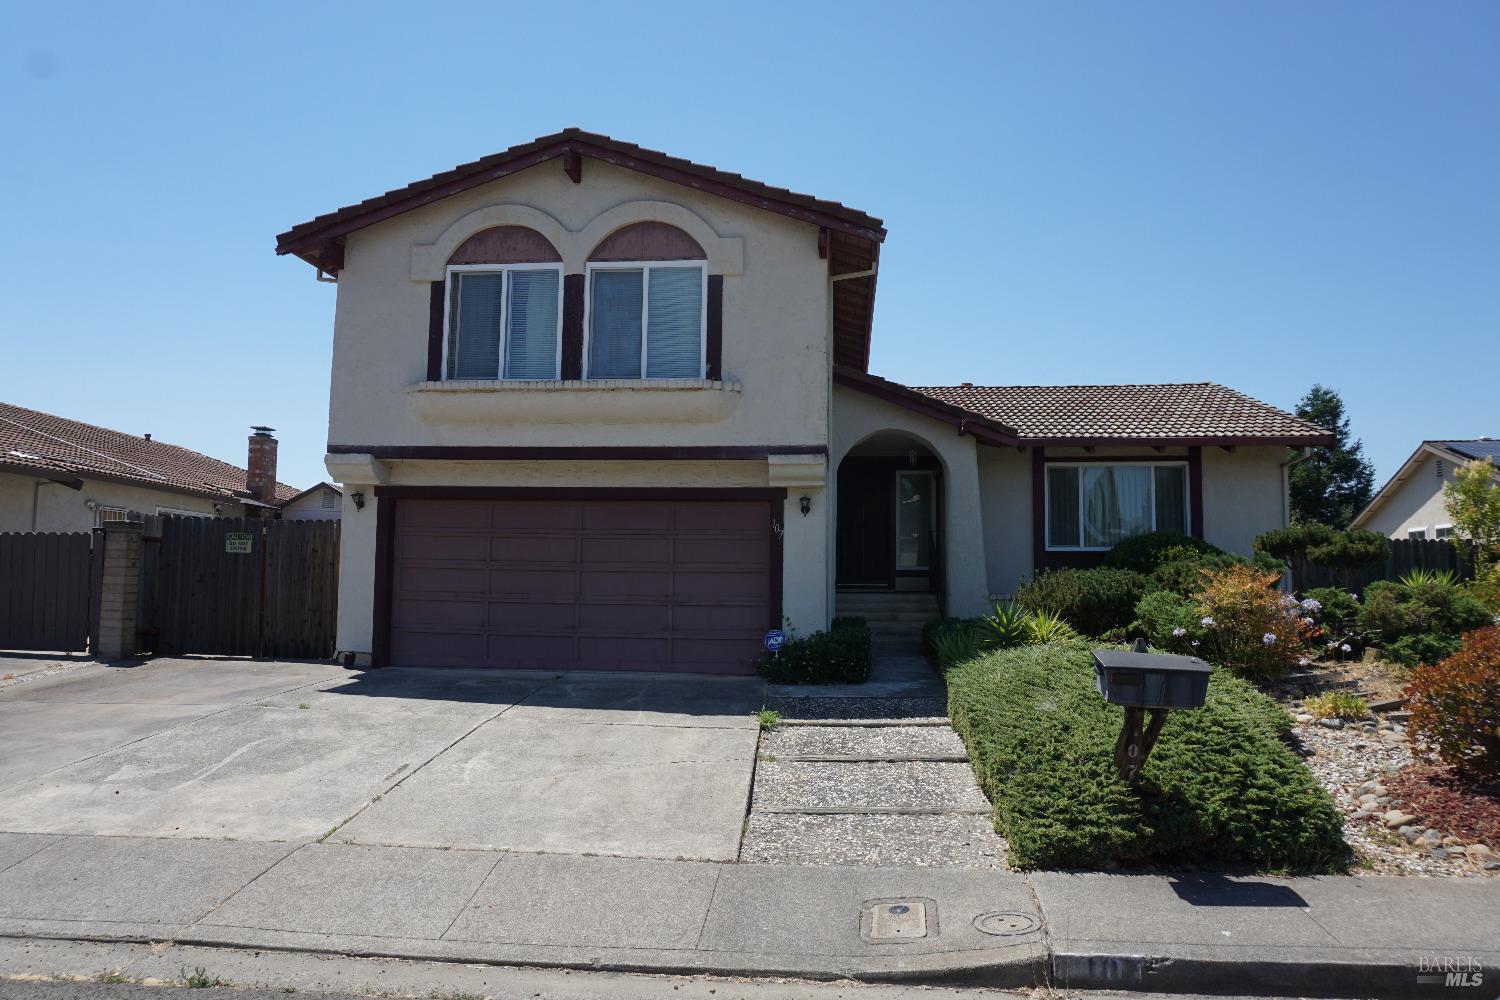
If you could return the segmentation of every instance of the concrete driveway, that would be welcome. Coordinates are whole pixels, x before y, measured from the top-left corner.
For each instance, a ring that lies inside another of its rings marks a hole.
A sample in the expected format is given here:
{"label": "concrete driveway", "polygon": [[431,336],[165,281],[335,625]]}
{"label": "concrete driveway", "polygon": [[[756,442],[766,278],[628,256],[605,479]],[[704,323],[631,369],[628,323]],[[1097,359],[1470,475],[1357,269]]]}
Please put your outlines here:
{"label": "concrete driveway", "polygon": [[157,660],[135,667],[83,666],[0,688],[0,832],[295,841],[323,838],[369,845],[476,848],[653,858],[736,859],[746,810],[764,688],[759,680],[672,675],[399,669],[352,672],[325,664],[212,660]]}

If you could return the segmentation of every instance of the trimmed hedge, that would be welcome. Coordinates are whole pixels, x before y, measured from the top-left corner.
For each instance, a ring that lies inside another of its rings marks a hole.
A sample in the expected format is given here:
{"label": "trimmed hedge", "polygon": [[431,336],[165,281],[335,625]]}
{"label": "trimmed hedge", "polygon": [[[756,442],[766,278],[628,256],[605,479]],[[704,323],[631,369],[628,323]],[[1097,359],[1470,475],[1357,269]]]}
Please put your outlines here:
{"label": "trimmed hedge", "polygon": [[784,643],[778,654],[763,652],[755,662],[757,673],[771,682],[787,684],[818,684],[863,683],[868,679],[871,667],[871,634],[865,619],[855,617],[835,618],[828,631],[819,631],[805,637],[791,637]]}
{"label": "trimmed hedge", "polygon": [[1046,613],[1059,616],[1076,629],[1086,635],[1099,636],[1111,630],[1129,626],[1134,619],[1135,607],[1142,597],[1157,588],[1148,576],[1129,570],[1102,567],[1089,569],[1056,569],[1040,573],[1016,590],[1013,601],[1026,611]]}
{"label": "trimmed hedge", "polygon": [[1011,864],[1026,868],[1098,868],[1115,861],[1249,865],[1263,871],[1332,872],[1344,870],[1351,855],[1341,836],[1342,819],[1332,800],[1283,741],[1292,725],[1286,712],[1247,683],[1215,670],[1203,709],[1171,713],[1135,788],[1119,779],[1112,751],[1124,713],[1096,694],[1090,651],[1080,644],[1051,644],[996,651],[954,666],[946,673],[952,722],[967,747],[980,783],[995,805],[995,827],[1009,839]]}
{"label": "trimmed hedge", "polygon": [[1196,555],[1223,555],[1225,551],[1207,542],[1178,532],[1154,531],[1135,535],[1116,544],[1105,556],[1104,565],[1113,568],[1125,569],[1149,575],[1164,562]]}

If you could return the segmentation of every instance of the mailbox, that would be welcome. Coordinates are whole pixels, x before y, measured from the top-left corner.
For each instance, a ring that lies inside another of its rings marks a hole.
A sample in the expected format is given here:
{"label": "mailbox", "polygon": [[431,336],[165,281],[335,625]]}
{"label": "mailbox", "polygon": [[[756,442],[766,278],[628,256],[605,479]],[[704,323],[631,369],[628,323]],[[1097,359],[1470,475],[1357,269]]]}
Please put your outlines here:
{"label": "mailbox", "polygon": [[[1155,744],[1170,709],[1197,709],[1204,704],[1211,666],[1196,657],[1147,653],[1144,640],[1138,640],[1133,650],[1093,650],[1097,691],[1109,702],[1124,707],[1124,720],[1115,748],[1114,758],[1121,777],[1127,782],[1134,782]],[[1149,725],[1144,717],[1150,711]]]}
{"label": "mailbox", "polygon": [[1204,704],[1211,666],[1195,657],[1117,650],[1094,650],[1093,654],[1097,689],[1106,701],[1117,705],[1150,708],[1177,709],[1199,708]]}

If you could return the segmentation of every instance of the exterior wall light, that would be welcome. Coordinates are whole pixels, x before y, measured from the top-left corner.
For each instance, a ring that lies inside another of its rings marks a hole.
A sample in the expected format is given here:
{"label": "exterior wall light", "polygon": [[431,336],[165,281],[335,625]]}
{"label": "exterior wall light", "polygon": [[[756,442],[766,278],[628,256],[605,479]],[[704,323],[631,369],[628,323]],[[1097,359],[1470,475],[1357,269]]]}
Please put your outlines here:
{"label": "exterior wall light", "polygon": [[803,516],[807,516],[810,512],[811,506],[811,498],[805,495],[800,497],[799,501],[800,511]]}
{"label": "exterior wall light", "polygon": [[363,510],[365,506],[365,494],[361,491],[356,491],[350,494],[350,498],[355,506],[356,510]]}

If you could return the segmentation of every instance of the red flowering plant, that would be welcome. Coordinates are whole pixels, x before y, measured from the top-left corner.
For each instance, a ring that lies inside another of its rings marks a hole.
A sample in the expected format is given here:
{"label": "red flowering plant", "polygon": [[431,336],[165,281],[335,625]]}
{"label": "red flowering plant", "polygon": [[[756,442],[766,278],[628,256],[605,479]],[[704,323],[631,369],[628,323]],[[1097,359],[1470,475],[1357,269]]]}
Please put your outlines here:
{"label": "red flowering plant", "polygon": [[1208,573],[1203,589],[1194,598],[1202,613],[1203,647],[1212,660],[1251,680],[1272,680],[1306,659],[1309,644],[1322,632],[1295,597],[1275,589],[1281,575],[1264,572],[1251,565],[1239,565]]}
{"label": "red flowering plant", "polygon": [[1412,670],[1410,682],[1403,692],[1412,715],[1410,726],[1414,739],[1432,749],[1440,759],[1457,770],[1484,777],[1500,777],[1500,626],[1492,626],[1465,633],[1459,651],[1435,664],[1420,664]]}

